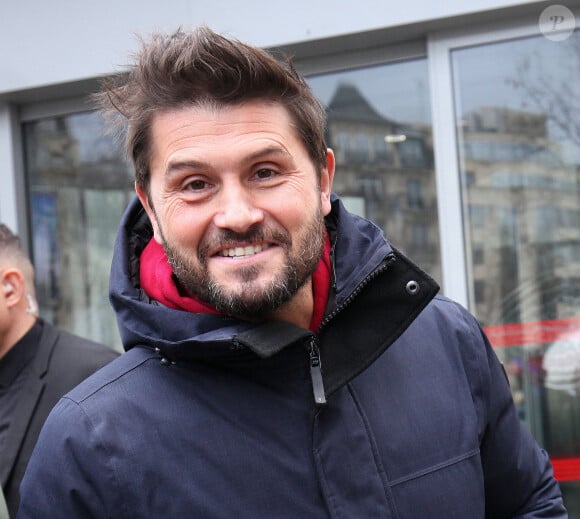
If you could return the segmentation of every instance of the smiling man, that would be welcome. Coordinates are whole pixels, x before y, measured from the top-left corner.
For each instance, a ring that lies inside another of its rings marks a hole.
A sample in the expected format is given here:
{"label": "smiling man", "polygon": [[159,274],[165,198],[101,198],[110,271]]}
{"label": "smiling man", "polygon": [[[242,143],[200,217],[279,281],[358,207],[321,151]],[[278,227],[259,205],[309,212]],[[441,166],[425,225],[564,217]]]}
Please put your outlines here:
{"label": "smiling man", "polygon": [[294,128],[290,115],[284,107],[274,102],[249,101],[239,105],[218,108],[201,105],[160,113],[153,118],[151,129],[152,152],[150,184],[145,187],[137,186],[137,193],[152,222],[155,240],[162,245],[175,274],[184,289],[223,312],[250,320],[270,318],[286,320],[308,329],[311,320],[313,300],[311,278],[323,252],[325,231],[324,218],[330,211],[330,188],[335,167],[332,152],[326,151],[326,163],[316,169]]}
{"label": "smiling man", "polygon": [[374,224],[347,212],[332,191],[335,158],[324,142],[325,110],[290,63],[279,61],[261,50],[203,29],[157,35],[146,41],[130,71],[107,83],[100,99],[108,111],[119,111],[126,120],[126,148],[134,164],[137,196],[121,222],[111,274],[111,297],[127,353],[61,399],[47,421],[24,479],[19,517],[84,518],[366,518],[562,518],[567,516],[548,458],[519,422],[502,367],[474,318],[460,306],[439,295],[436,283],[391,245]]}

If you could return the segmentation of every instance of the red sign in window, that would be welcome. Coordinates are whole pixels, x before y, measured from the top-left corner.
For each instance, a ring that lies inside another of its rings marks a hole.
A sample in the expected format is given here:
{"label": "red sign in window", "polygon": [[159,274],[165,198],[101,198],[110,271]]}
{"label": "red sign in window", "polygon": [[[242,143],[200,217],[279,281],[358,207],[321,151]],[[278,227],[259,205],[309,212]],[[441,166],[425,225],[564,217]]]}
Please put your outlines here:
{"label": "red sign in window", "polygon": [[484,327],[485,332],[494,347],[504,347],[543,343],[551,343],[557,341],[575,339],[580,339],[580,317],[576,318],[562,319],[520,323],[515,323],[500,325],[488,326]]}
{"label": "red sign in window", "polygon": [[580,480],[580,457],[575,458],[552,458],[551,460],[554,471],[554,475],[557,480],[561,482],[568,481],[573,481]]}
{"label": "red sign in window", "polygon": [[[572,318],[488,326],[483,328],[493,347],[500,348],[538,344],[571,343],[578,342],[579,346],[563,351],[552,360],[568,371],[574,369],[574,386],[578,381],[578,371],[580,371],[580,317]],[[561,482],[580,480],[580,457],[558,457],[551,458],[555,478]],[[577,369],[569,363],[576,365]]]}

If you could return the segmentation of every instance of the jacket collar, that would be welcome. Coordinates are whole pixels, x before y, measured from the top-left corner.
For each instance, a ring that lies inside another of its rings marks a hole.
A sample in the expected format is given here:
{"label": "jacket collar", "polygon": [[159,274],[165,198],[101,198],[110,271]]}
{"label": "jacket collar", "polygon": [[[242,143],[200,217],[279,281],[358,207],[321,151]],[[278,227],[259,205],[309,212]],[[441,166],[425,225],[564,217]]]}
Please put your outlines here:
{"label": "jacket collar", "polygon": [[[410,261],[390,246],[377,226],[346,211],[337,197],[332,198],[332,210],[326,221],[332,244],[333,282],[325,319],[318,335],[325,386],[328,394],[363,370],[399,337],[438,291],[437,284]],[[128,208],[123,218],[115,247],[110,286],[111,301],[116,313],[125,350],[138,345],[159,349],[160,355],[172,361],[204,359],[217,361],[249,351],[256,359],[270,357],[291,345],[308,340],[314,336],[310,331],[282,322],[251,323],[216,314],[194,314],[168,308],[150,299],[139,286],[139,256],[152,235],[151,225],[139,201],[135,199]],[[410,286],[420,288],[409,291]]]}

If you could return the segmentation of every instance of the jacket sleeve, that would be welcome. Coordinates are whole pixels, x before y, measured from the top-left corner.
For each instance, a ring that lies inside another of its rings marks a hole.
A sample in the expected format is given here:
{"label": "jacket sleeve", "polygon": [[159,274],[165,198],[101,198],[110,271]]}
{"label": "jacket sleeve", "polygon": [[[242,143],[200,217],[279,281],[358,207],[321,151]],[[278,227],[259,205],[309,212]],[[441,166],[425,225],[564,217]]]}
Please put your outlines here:
{"label": "jacket sleeve", "polygon": [[495,519],[502,518],[539,519],[568,517],[563,502],[559,486],[553,476],[553,470],[547,454],[536,442],[526,428],[521,424],[514,405],[507,377],[499,360],[482,330],[477,325],[476,340],[485,345],[486,363],[483,376],[485,389],[482,404],[486,419],[480,447],[486,494],[486,517]]}
{"label": "jacket sleeve", "polygon": [[111,469],[107,464],[110,457],[104,450],[90,421],[78,404],[66,398],[62,398],[53,409],[42,430],[25,473],[20,489],[20,507],[17,515],[17,519],[29,519],[43,517],[54,519],[120,517],[110,511],[115,499],[113,476]]}

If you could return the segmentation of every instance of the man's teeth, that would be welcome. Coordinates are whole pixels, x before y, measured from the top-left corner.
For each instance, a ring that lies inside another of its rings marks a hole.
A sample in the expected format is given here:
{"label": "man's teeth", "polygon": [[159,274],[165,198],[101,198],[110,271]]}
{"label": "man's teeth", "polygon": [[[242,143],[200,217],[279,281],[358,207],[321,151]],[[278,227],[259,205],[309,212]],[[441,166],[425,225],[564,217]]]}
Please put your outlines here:
{"label": "man's teeth", "polygon": [[267,248],[267,245],[261,244],[262,245],[257,245],[242,247],[238,247],[221,250],[220,255],[226,257],[239,257],[250,256],[258,253]]}

